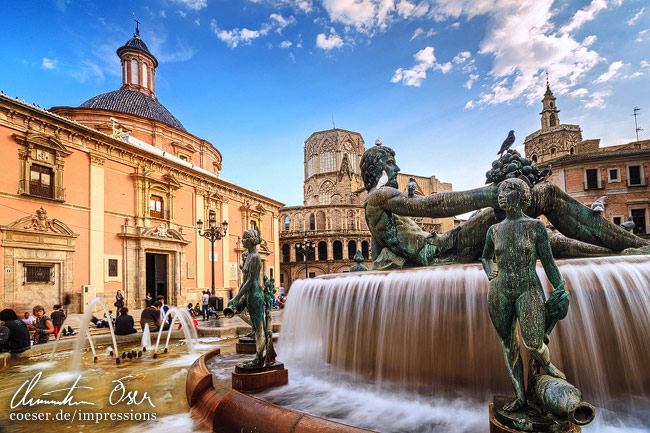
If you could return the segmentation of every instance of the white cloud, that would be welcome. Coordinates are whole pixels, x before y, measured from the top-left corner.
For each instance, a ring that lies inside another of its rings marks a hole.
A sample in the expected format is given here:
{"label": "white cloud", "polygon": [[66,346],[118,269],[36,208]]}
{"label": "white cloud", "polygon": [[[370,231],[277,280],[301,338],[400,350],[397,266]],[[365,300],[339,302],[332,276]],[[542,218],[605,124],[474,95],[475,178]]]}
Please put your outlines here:
{"label": "white cloud", "polygon": [[182,17],[186,17],[187,15],[187,13],[185,11],[181,10],[177,10],[176,12],[178,15]]}
{"label": "white cloud", "polygon": [[235,48],[240,45],[250,45],[252,41],[260,37],[268,35],[274,28],[279,34],[287,26],[295,23],[296,21],[294,17],[285,18],[279,14],[274,13],[269,16],[269,21],[262,24],[259,30],[251,30],[247,28],[236,28],[228,30],[219,28],[214,18],[210,22],[210,27],[217,37],[224,42],[231,48]]}
{"label": "white cloud", "polygon": [[464,108],[467,110],[469,110],[475,108],[475,102],[471,100],[466,103]]}
{"label": "white cloud", "polygon": [[453,63],[458,64],[464,63],[466,61],[471,57],[471,53],[468,51],[462,51],[457,54],[453,59]]}
{"label": "white cloud", "polygon": [[414,32],[410,40],[411,41],[421,36],[428,37],[435,35],[436,33],[433,29],[433,28],[425,32],[422,28],[417,28]]}
{"label": "white cloud", "polygon": [[608,71],[600,75],[593,83],[598,84],[603,83],[609,81],[619,75],[620,69],[626,65],[621,61],[617,61],[610,64]]}
{"label": "white cloud", "polygon": [[270,25],[275,28],[278,33],[281,33],[284,28],[288,26],[296,23],[296,19],[292,16],[288,18],[284,18],[283,16],[279,14],[274,13],[270,15],[271,24]]}
{"label": "white cloud", "polygon": [[[578,41],[568,34],[555,31],[551,21],[553,0],[523,0],[517,2],[516,6],[497,3],[492,9],[488,8],[480,3],[470,10],[460,10],[468,15],[487,8],[489,13],[487,33],[481,42],[479,54],[492,57],[493,61],[489,74],[495,80],[489,91],[481,93],[480,98],[476,100],[474,106],[509,102],[522,97],[530,104],[539,100],[543,91],[544,71],[547,69],[552,79],[553,89],[557,94],[562,94],[583,80],[594,67],[603,60],[598,53]],[[592,37],[586,45],[594,42]]]}
{"label": "white cloud", "polygon": [[645,38],[646,32],[647,34],[650,30],[650,29],[644,29],[638,33],[638,35],[635,41],[638,42],[643,42]]}
{"label": "white cloud", "polygon": [[296,59],[294,53],[289,53],[289,57],[294,64],[296,63]]}
{"label": "white cloud", "polygon": [[104,74],[101,68],[94,62],[86,60],[79,66],[68,71],[67,73],[82,83],[89,82],[99,83],[104,81]]}
{"label": "white cloud", "polygon": [[592,45],[596,42],[597,38],[597,36],[595,35],[591,35],[584,38],[581,44],[584,47],[588,47]]}
{"label": "white cloud", "polygon": [[585,88],[580,88],[568,93],[572,96],[579,97],[585,97],[588,93],[587,89]]}
{"label": "white cloud", "polygon": [[607,0],[593,0],[590,4],[584,8],[576,12],[570,22],[561,28],[559,32],[565,33],[569,33],[580,28],[586,22],[594,20],[596,15],[603,9],[607,8],[608,4]]}
{"label": "white cloud", "polygon": [[330,35],[328,36],[322,33],[317,35],[316,42],[317,47],[327,51],[335,48],[339,48],[344,45],[342,40],[340,36],[335,32],[333,28],[330,31]]}
{"label": "white cloud", "polygon": [[646,61],[648,60],[643,60],[640,62],[640,66],[643,68],[650,68],[650,62]]}
{"label": "white cloud", "polygon": [[200,19],[201,18],[197,17],[194,22],[196,22],[194,23],[198,26],[200,26]]}
{"label": "white cloud", "polygon": [[288,48],[292,46],[292,42],[288,40],[283,40],[279,45],[279,47],[284,49]]}
{"label": "white cloud", "polygon": [[451,70],[452,66],[451,62],[447,62],[442,64],[438,63],[435,56],[433,47],[428,46],[414,54],[415,63],[412,69],[408,69],[398,68],[395,72],[391,80],[394,83],[401,83],[408,86],[420,87],[422,82],[427,77],[427,70],[434,69],[441,71],[444,75]]}
{"label": "white cloud", "polygon": [[585,108],[591,109],[592,108],[599,108],[603,109],[607,107],[606,106],[605,99],[611,95],[611,91],[607,90],[602,90],[604,91],[595,92],[589,95],[591,99],[589,100],[583,100]]}
{"label": "white cloud", "polygon": [[42,67],[45,69],[54,69],[57,67],[58,63],[58,59],[54,58],[55,59],[51,59],[44,57],[43,56],[42,61]]}
{"label": "white cloud", "polygon": [[355,27],[358,31],[370,34],[374,33],[375,29],[385,30],[391,17],[391,13],[395,11],[395,4],[394,0],[323,0],[323,5],[329,16],[332,21]]}
{"label": "white cloud", "polygon": [[207,0],[172,0],[177,3],[184,5],[186,8],[197,11],[207,7]]}
{"label": "white cloud", "polygon": [[464,85],[465,88],[469,90],[470,89],[472,88],[473,84],[479,77],[479,75],[477,74],[470,74],[469,78]]}
{"label": "white cloud", "polygon": [[644,12],[644,9],[646,8],[641,8],[631,19],[627,21],[627,24],[631,26],[635,24],[636,22]]}
{"label": "white cloud", "polygon": [[166,18],[166,11],[164,10],[160,10],[159,14],[162,18]]}
{"label": "white cloud", "polygon": [[424,2],[417,4],[411,2],[407,0],[399,0],[396,6],[396,10],[399,16],[406,19],[410,17],[420,17],[425,15],[429,10],[429,5]]}

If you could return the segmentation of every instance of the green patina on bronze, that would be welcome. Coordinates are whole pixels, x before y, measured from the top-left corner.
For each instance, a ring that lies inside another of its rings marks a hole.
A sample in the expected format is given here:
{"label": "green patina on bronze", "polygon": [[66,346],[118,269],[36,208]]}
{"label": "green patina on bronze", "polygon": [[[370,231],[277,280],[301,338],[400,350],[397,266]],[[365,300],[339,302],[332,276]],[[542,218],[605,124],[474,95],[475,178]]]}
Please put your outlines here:
{"label": "green patina on bronze", "polygon": [[[532,193],[525,181],[517,178],[510,178],[499,184],[497,199],[499,206],[505,213],[505,220],[488,228],[482,259],[483,268],[490,282],[488,294],[488,311],[504,350],[507,372],[512,382],[516,397],[512,402],[503,406],[504,412],[516,412],[523,408],[529,399],[534,400],[537,406],[562,419],[585,423],[593,420],[593,407],[581,401],[581,392],[565,380],[566,376],[551,363],[548,346],[550,334],[556,323],[567,315],[569,306],[569,294],[553,258],[547,231],[542,221],[528,217],[523,211],[532,203]],[[528,393],[525,387],[524,371],[516,328],[518,322],[523,344],[530,353],[531,361],[529,370]],[[539,259],[554,290],[547,302],[536,271],[536,264]],[[540,368],[547,373],[540,375]]]}
{"label": "green patina on bronze", "polygon": [[[265,292],[260,283],[260,276],[262,265],[260,256],[257,247],[261,242],[261,238],[256,230],[248,230],[243,233],[242,244],[248,250],[242,270],[243,274],[243,282],[237,295],[228,302],[228,308],[235,314],[239,314],[247,310],[250,318],[250,325],[252,326],[256,344],[256,356],[254,360],[243,365],[244,368],[252,368],[264,366],[265,362],[264,351],[266,347],[266,339],[267,329],[265,315]],[[275,356],[273,353],[273,360]]]}
{"label": "green patina on bronze", "polygon": [[354,272],[367,271],[368,269],[362,263],[364,259],[364,258],[361,251],[357,251],[354,257],[354,261],[357,263],[351,267],[350,268],[350,272]]}
{"label": "green patina on bronze", "polygon": [[274,349],[273,340],[272,315],[271,314],[273,301],[276,290],[274,286],[274,279],[264,276],[263,279],[264,284],[265,306],[264,312],[265,314],[265,339],[266,345],[265,364],[268,365],[275,363],[277,354]]}
{"label": "green patina on bronze", "polygon": [[[477,260],[481,254],[489,227],[505,218],[505,214],[497,202],[497,184],[466,191],[436,193],[426,196],[410,197],[397,189],[397,174],[399,170],[395,160],[395,152],[387,146],[379,145],[368,149],[359,162],[365,187],[369,192],[364,204],[367,223],[372,236],[371,250],[374,268],[426,266],[444,262]],[[525,213],[533,219],[543,214],[562,235],[551,236],[551,249],[557,257],[579,257],[614,254],[630,248],[642,249],[649,245],[648,241],[626,231],[575,200],[554,184],[547,182],[536,184],[531,190],[531,202]],[[425,232],[410,217],[426,217],[437,218],[450,217],[478,209],[483,209],[468,221],[447,232],[439,234]],[[386,184],[376,187],[384,171],[387,177]],[[376,262],[381,255],[381,266]]]}

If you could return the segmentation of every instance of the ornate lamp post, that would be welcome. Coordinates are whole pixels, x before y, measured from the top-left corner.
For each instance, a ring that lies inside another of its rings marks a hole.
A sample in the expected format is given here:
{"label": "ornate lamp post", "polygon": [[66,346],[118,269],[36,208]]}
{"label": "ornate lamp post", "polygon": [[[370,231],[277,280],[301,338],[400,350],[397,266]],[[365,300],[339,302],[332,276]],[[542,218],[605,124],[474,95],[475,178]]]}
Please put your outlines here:
{"label": "ornate lamp post", "polygon": [[200,218],[197,222],[198,232],[199,236],[203,237],[209,240],[211,244],[211,249],[212,253],[211,258],[211,294],[214,295],[215,291],[214,264],[214,246],[215,242],[225,236],[227,231],[228,222],[224,220],[221,224],[221,227],[217,227],[216,214],[215,210],[210,210],[208,223],[209,227],[204,233],[201,233],[204,223]]}
{"label": "ornate lamp post", "polygon": [[304,255],[305,265],[306,278],[309,278],[308,269],[308,257],[311,253],[315,251],[315,244],[313,241],[309,241],[305,235],[304,241],[296,243],[297,253]]}

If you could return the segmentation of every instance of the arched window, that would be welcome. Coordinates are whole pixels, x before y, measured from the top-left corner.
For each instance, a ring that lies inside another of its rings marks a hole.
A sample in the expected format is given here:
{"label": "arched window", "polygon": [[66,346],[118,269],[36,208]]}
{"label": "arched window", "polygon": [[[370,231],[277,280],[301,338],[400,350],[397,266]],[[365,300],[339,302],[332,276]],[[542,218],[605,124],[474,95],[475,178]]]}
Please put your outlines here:
{"label": "arched window", "polygon": [[307,177],[311,177],[315,172],[314,162],[315,164],[315,158],[310,158],[307,163]]}
{"label": "arched window", "polygon": [[284,263],[289,263],[290,261],[290,248],[289,244],[284,244],[282,247],[282,258]]}
{"label": "arched window", "polygon": [[341,215],[340,211],[336,210],[334,210],[332,214],[332,228],[333,230],[337,230],[341,229]]}
{"label": "arched window", "polygon": [[319,203],[322,205],[330,204],[331,202],[332,193],[334,192],[334,183],[329,180],[327,180],[322,183],[320,187],[319,198]]}
{"label": "arched window", "polygon": [[550,126],[556,126],[556,119],[554,114],[551,114],[549,120]]}
{"label": "arched window", "polygon": [[319,211],[318,213],[317,211],[316,226],[316,230],[326,230],[326,219],[325,212],[321,211]]}
{"label": "arched window", "polygon": [[348,258],[349,260],[353,260],[356,253],[357,249],[356,241],[352,240],[348,242]]}
{"label": "arched window", "polygon": [[146,63],[142,63],[142,85],[143,87],[148,88],[148,71]]}
{"label": "arched window", "polygon": [[575,147],[571,147],[570,151],[570,155],[573,155],[575,152]]}
{"label": "arched window", "polygon": [[362,254],[365,260],[369,258],[369,245],[367,241],[362,241]]}
{"label": "arched window", "polygon": [[249,229],[259,231],[257,223],[255,220],[251,220],[249,225]]}
{"label": "arched window", "polygon": [[309,230],[316,230],[315,217],[312,213],[309,218]]}
{"label": "arched window", "polygon": [[325,261],[327,260],[327,243],[324,241],[320,241],[318,244],[318,260]]}
{"label": "arched window", "polygon": [[343,260],[342,242],[337,240],[338,241],[334,241],[333,246],[333,259],[336,260]]}
{"label": "arched window", "polygon": [[356,156],[353,145],[349,142],[345,142],[343,145],[343,149],[345,154],[347,154],[350,166],[352,172],[357,172],[356,160]]}
{"label": "arched window", "polygon": [[556,149],[555,147],[551,147],[550,151],[551,155],[554,155],[556,153]]}
{"label": "arched window", "polygon": [[284,231],[289,231],[290,227],[290,220],[289,216],[285,216],[283,222],[284,227]]}
{"label": "arched window", "polygon": [[136,85],[139,84],[138,63],[137,59],[132,59],[131,62],[131,83]]}
{"label": "arched window", "polygon": [[333,151],[329,151],[320,154],[320,173],[326,173],[336,171],[336,156]]}
{"label": "arched window", "polygon": [[537,163],[538,157],[537,159],[537,155],[533,155],[532,158],[531,158],[534,163]]}

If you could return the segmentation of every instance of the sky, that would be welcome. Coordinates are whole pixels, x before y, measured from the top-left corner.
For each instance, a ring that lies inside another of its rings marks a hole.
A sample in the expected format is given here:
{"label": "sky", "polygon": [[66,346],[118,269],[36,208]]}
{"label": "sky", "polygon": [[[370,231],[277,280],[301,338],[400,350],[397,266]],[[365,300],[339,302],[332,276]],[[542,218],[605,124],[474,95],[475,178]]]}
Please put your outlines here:
{"label": "sky", "polygon": [[644,0],[596,0],[574,1],[532,0],[163,0],[131,1],[26,0],[2,2],[0,90],[8,95],[47,108],[54,106],[77,106],[96,95],[120,88],[121,72],[116,50],[134,35],[134,15],[140,22],[140,36],[160,62],[156,72],[156,96],[191,133],[212,143],[224,155],[221,177],[290,205],[302,205],[304,142],[313,132],[335,127],[360,132],[369,148],[378,136],[396,151],[401,172],[439,178],[459,191],[484,185],[485,175],[510,128],[516,131],[515,146],[523,151],[524,137],[540,128],[541,102],[547,75],[556,99],[561,123],[580,124],[584,139],[601,138],[601,146],[635,141],[633,107],[639,107],[639,139],[650,138],[650,5]]}

